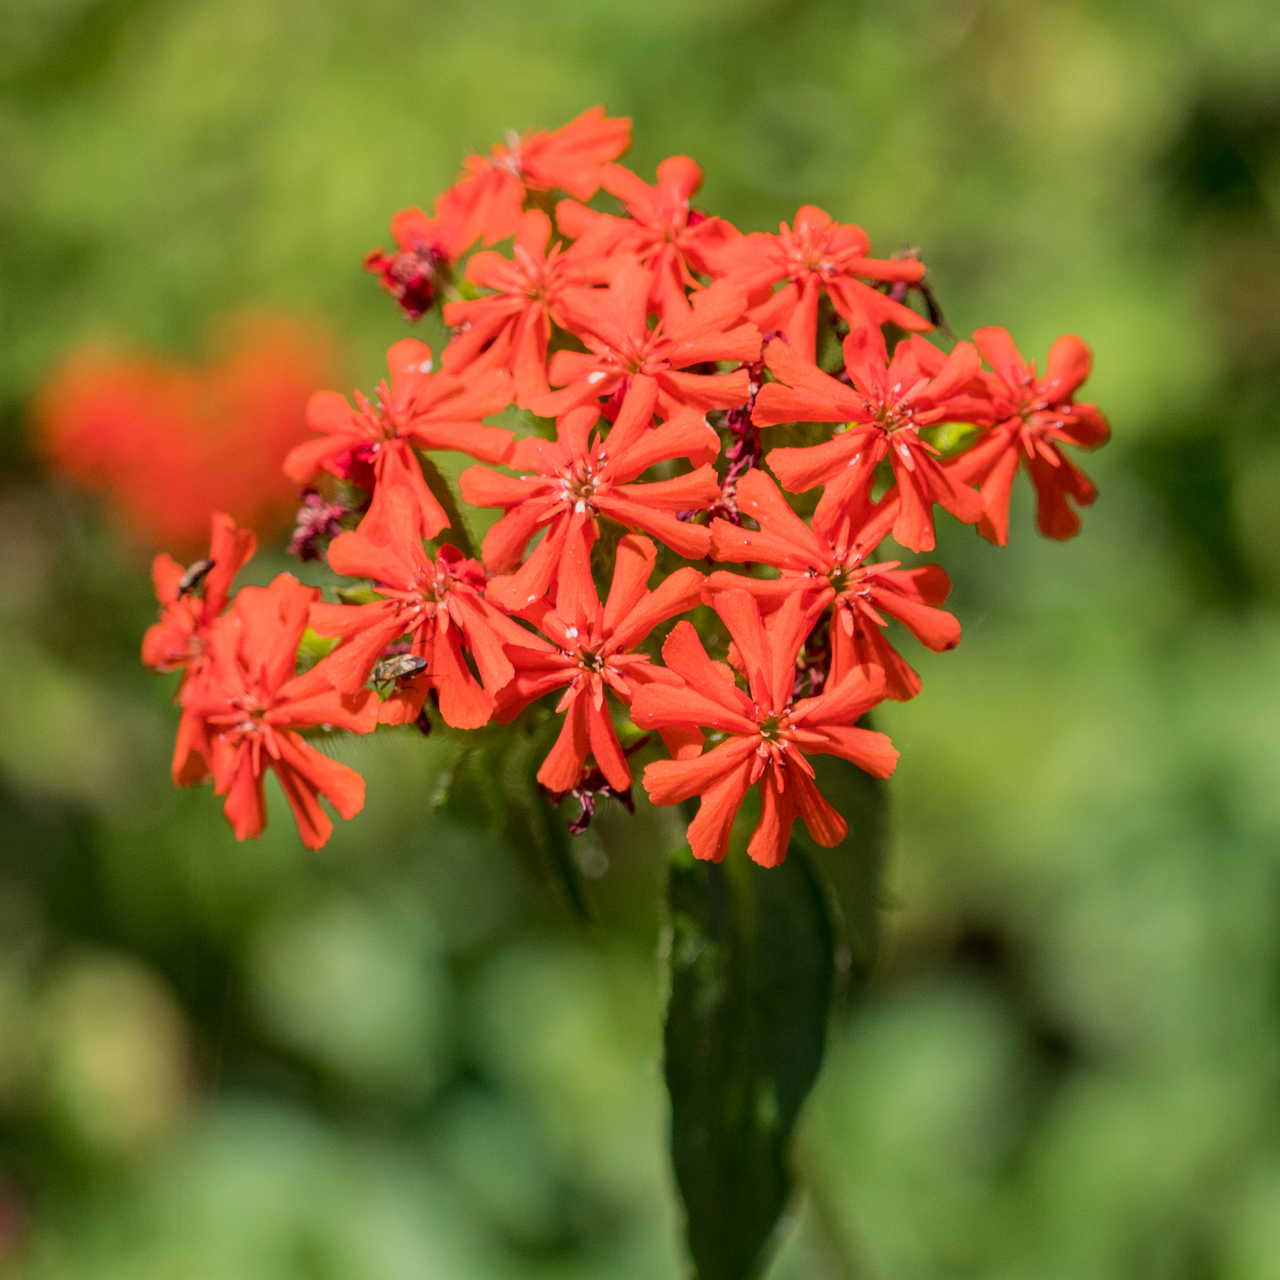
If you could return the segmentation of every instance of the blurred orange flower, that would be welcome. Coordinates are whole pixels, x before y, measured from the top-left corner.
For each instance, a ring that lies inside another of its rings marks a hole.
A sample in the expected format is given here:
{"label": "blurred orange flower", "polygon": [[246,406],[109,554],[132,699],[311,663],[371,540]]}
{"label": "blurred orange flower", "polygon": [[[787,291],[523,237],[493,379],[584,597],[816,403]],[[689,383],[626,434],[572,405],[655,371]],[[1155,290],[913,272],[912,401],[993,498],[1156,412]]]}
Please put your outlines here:
{"label": "blurred orange flower", "polygon": [[213,346],[224,354],[202,366],[143,352],[129,353],[98,347],[75,350],[50,372],[35,402],[34,417],[38,448],[54,472],[77,487],[102,494],[118,526],[133,543],[197,552],[206,541],[211,511],[227,511],[238,524],[267,532],[288,522],[297,504],[297,489],[282,473],[287,453],[308,436],[304,407],[312,393],[333,381],[333,343],[322,329],[280,317],[257,315],[240,319],[220,329]]}

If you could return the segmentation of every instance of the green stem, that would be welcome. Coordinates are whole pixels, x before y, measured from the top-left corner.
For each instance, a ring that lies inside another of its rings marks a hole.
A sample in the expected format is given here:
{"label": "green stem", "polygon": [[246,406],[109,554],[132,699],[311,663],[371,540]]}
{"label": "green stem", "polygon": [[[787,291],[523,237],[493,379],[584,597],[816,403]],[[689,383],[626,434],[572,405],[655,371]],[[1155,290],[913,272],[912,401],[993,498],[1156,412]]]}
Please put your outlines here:
{"label": "green stem", "polygon": [[836,1280],[870,1280],[873,1271],[851,1237],[851,1232],[842,1217],[818,1168],[818,1163],[807,1140],[801,1134],[794,1143],[791,1163],[797,1189],[802,1191],[807,1201],[813,1235]]}

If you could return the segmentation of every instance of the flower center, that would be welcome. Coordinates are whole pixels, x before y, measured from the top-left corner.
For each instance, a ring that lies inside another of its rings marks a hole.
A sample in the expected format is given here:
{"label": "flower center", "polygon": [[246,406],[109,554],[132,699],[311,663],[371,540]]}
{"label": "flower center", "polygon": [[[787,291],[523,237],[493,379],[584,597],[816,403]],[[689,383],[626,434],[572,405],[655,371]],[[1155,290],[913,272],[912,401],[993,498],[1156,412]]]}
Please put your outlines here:
{"label": "flower center", "polygon": [[200,663],[205,656],[208,648],[207,641],[196,632],[187,632],[176,639],[170,641],[165,651],[165,658],[170,670],[189,665],[194,666]]}
{"label": "flower center", "polygon": [[1024,430],[1047,432],[1052,432],[1062,429],[1065,420],[1072,412],[1072,405],[1041,400],[1024,402],[1020,413]]}
{"label": "flower center", "polygon": [[597,487],[597,477],[590,463],[577,465],[560,477],[561,501],[578,512],[583,512],[591,507],[591,500]]}
{"label": "flower center", "polygon": [[839,264],[831,259],[829,251],[832,234],[831,229],[823,232],[811,227],[801,234],[792,233],[785,254],[788,267],[792,278],[808,273],[817,274],[827,281],[840,272]]}
{"label": "flower center", "polygon": [[263,718],[266,708],[259,698],[253,694],[246,694],[229,700],[229,704],[233,711],[225,715],[210,719],[225,723],[229,732],[242,735],[257,735],[263,729]]}
{"label": "flower center", "polygon": [[849,594],[866,594],[868,590],[866,567],[856,564],[839,563],[828,576],[828,581],[837,596]]}
{"label": "flower center", "polygon": [[766,742],[772,744],[780,744],[783,739],[783,731],[786,719],[786,713],[779,715],[773,715],[760,722],[759,731],[761,738]]}
{"label": "flower center", "polygon": [[617,349],[616,358],[623,371],[632,376],[645,372],[653,349],[661,339],[663,326],[660,319],[651,330],[647,330],[643,338],[638,342],[632,336],[627,336],[622,347]]}
{"label": "flower center", "polygon": [[577,658],[580,666],[585,670],[594,674],[603,673],[605,666],[604,656],[595,651],[586,649],[578,649]]}
{"label": "flower center", "polygon": [[453,576],[446,569],[438,565],[433,572],[431,569],[417,569],[412,585],[402,599],[402,604],[417,610],[421,610],[427,618],[433,617],[437,609],[445,607],[446,600],[454,584]]}
{"label": "flower center", "polygon": [[371,462],[381,448],[383,442],[398,438],[399,415],[392,406],[391,393],[385,380],[380,383],[372,402],[357,391],[356,398],[369,440],[353,448],[352,457],[361,462]]}
{"label": "flower center", "polygon": [[892,389],[892,398],[878,402],[864,397],[863,405],[866,412],[874,418],[886,433],[891,434],[902,430],[915,429],[914,408],[896,399],[901,385],[895,385]]}

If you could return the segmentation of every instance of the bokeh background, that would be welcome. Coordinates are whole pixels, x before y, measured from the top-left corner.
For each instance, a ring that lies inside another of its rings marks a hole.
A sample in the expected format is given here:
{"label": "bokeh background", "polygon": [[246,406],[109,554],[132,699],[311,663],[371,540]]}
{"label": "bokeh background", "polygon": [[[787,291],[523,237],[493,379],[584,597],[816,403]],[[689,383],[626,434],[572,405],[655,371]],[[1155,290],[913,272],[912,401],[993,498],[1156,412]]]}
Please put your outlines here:
{"label": "bokeh background", "polygon": [[[404,322],[358,265],[398,207],[425,202],[507,127],[556,126],[596,101],[636,119],[631,165],[648,178],[662,155],[689,152],[707,169],[703,204],[747,228],[770,228],[808,201],[866,227],[879,251],[918,245],[953,328],[1007,324],[1028,355],[1073,330],[1096,349],[1091,395],[1111,415],[1115,443],[1085,464],[1103,492],[1075,543],[1039,539],[1023,488],[1006,552],[950,524],[940,543],[966,636],[956,653],[918,658],[925,694],[881,716],[901,751],[884,955],[873,984],[840,1022],[798,1145],[803,1194],[772,1275],[777,1278],[1106,1277],[1273,1280],[1280,1272],[1280,14],[1264,0],[825,0],[456,0],[0,0],[0,1274],[54,1280],[399,1280],[420,1277],[676,1277],[681,1267],[665,1156],[655,955],[666,826],[610,813],[578,844],[596,918],[584,929],[475,815],[437,806],[449,744],[394,734],[342,748],[369,780],[369,805],[317,856],[303,851],[280,804],[261,843],[237,845],[207,791],[177,794],[167,785],[172,683],[137,666],[137,641],[153,614],[143,544],[123,538],[99,504],[50,478],[32,441],[32,408],[51,370],[73,347],[105,343],[192,359],[224,316],[266,308],[329,333],[339,386],[371,386]],[[250,577],[287,568],[278,528]]]}

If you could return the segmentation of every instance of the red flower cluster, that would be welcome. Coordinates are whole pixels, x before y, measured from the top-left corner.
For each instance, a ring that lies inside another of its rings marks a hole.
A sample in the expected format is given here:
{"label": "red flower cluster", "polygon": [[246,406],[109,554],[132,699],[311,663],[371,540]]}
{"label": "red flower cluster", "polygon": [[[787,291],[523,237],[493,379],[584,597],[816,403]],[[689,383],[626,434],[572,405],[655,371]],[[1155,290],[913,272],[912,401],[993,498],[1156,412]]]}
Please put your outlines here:
{"label": "red flower cluster", "polygon": [[[299,731],[442,721],[458,731],[511,722],[536,700],[555,694],[562,727],[537,776],[552,797],[578,796],[586,823],[596,793],[630,802],[635,729],[657,732],[671,758],[648,763],[643,784],[656,805],[702,798],[688,837],[696,857],[721,859],[746,792],[758,784],[762,809],[747,852],[764,866],[783,860],[796,818],[826,847],[842,841],[848,826],[816,788],[812,755],[835,754],[885,778],[898,758],[888,739],[856,722],[884,698],[912,699],[921,683],[889,637],[891,620],[936,652],[959,643],[959,622],[942,608],[951,584],[940,566],[871,558],[886,535],[912,554],[933,549],[935,505],[1004,544],[1013,475],[1025,464],[1038,495],[1040,530],[1055,539],[1073,535],[1096,491],[1061,448],[1104,444],[1109,427],[1094,405],[1074,403],[1091,357],[1077,337],[1059,339],[1041,379],[1001,329],[983,329],[946,352],[924,338],[932,320],[907,305],[916,293],[935,311],[915,254],[877,260],[863,231],[807,206],[776,234],[745,233],[692,207],[702,170],[685,156],[663,161],[652,186],[615,162],[629,144],[629,124],[595,108],[558,131],[520,136],[471,161],[429,216],[411,209],[392,220],[397,253],[374,252],[366,262],[412,320],[438,305],[453,334],[436,367],[429,347],[407,338],[389,350],[390,379],[370,398],[317,393],[306,415],[318,437],[289,453],[285,471],[300,486],[327,472],[337,502],[310,493],[296,541],[311,554],[327,536],[330,569],[363,582],[332,603],[283,574],[269,589],[245,588],[227,610],[229,584],[253,540],[219,516],[209,559],[188,570],[161,556],[154,574],[164,613],[144,642],[144,660],[159,670],[184,669],[175,781],[212,777],[239,836],[262,829],[262,774],[274,768],[309,846],[329,833],[318,795],[347,817],[363,802],[359,778],[310,747]],[[476,548],[454,514],[457,498],[502,513]],[[302,675],[293,662],[307,624],[337,647]],[[470,454],[455,495],[425,451]],[[818,444],[811,425],[764,451],[762,428],[836,423]],[[808,521],[783,495],[822,488]],[[840,366],[820,368],[828,337],[840,340]],[[601,189],[620,202],[616,213],[586,204]],[[689,621],[665,623],[702,605],[706,636]],[[511,253],[477,248],[513,238]]]}
{"label": "red flower cluster", "polygon": [[182,716],[172,769],[175,783],[190,784],[213,778],[216,794],[226,796],[224,810],[239,839],[260,835],[266,820],[263,780],[266,770],[274,770],[295,814],[303,841],[311,849],[324,845],[333,827],[317,798],[322,794],[348,819],[364,805],[364,782],[358,773],[318,752],[300,736],[299,730],[321,726],[369,733],[378,721],[378,701],[370,690],[340,693],[324,660],[303,675],[296,672],[297,652],[320,592],[283,573],[267,588],[243,587],[227,610],[228,591],[235,574],[255,549],[254,533],[238,529],[228,516],[214,515],[210,555],[185,570],[166,555],[157,556],[152,571],[162,608],[161,619],[143,637],[143,661],[159,670],[183,670],[179,694]]}
{"label": "red flower cluster", "polygon": [[54,369],[36,403],[35,420],[39,446],[55,472],[81,488],[103,493],[117,524],[133,541],[195,553],[203,545],[212,511],[227,511],[244,524],[273,531],[288,520],[296,505],[297,489],[280,471],[288,452],[307,437],[305,411],[309,397],[332,378],[330,343],[318,330],[285,319],[260,316],[236,324],[225,336],[226,354],[202,367],[142,354],[125,355],[107,350],[80,350]]}

